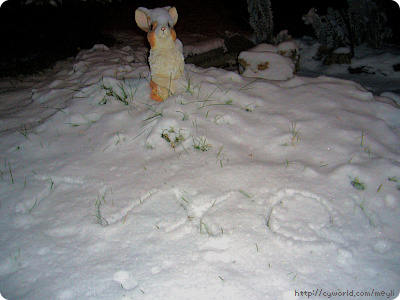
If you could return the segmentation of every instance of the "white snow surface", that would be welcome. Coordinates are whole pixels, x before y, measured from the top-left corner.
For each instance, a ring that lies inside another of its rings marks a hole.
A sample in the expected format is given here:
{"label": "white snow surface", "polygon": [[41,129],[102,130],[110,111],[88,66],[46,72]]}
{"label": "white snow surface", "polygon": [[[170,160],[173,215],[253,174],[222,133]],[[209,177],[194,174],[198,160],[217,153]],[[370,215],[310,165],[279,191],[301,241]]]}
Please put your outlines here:
{"label": "white snow surface", "polygon": [[215,39],[207,40],[203,41],[200,41],[196,43],[188,45],[183,46],[183,53],[185,57],[202,53],[217,49],[218,48],[225,48],[224,40],[221,38],[217,38]]}
{"label": "white snow surface", "polygon": [[54,69],[22,80],[1,80],[0,85],[1,130],[0,199],[0,293],[7,299],[304,299],[343,299],[354,298],[340,294],[375,293],[367,299],[394,298],[400,291],[400,110],[376,97],[356,82],[326,76],[308,77],[296,76],[285,82],[243,77],[234,72],[214,68],[202,69],[186,64],[187,85],[184,92],[157,104],[150,99],[149,68],[143,61],[143,52],[127,47],[119,49],[97,45],[90,50],[84,50],[74,59],[58,63]]}

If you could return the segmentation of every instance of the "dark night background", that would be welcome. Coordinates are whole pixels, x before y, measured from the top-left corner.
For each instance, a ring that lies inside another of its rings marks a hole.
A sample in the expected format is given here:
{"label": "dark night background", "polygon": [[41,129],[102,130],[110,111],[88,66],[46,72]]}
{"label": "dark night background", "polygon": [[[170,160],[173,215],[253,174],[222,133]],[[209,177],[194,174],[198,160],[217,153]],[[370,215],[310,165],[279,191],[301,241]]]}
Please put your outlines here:
{"label": "dark night background", "polygon": [[[52,65],[55,61],[76,55],[80,49],[90,48],[97,43],[102,43],[110,46],[118,42],[108,33],[120,31],[132,31],[132,34],[145,34],[138,29],[134,20],[135,9],[140,6],[151,8],[170,5],[178,8],[179,20],[176,28],[178,35],[183,33],[187,34],[194,33],[201,34],[211,37],[220,36],[226,31],[251,34],[252,30],[248,24],[247,0],[234,1],[228,0],[173,0],[169,1],[151,0],[129,0],[106,4],[68,0],[64,0],[62,5],[57,7],[49,6],[21,5],[19,0],[11,0],[4,3],[0,10],[0,22],[2,46],[0,50],[0,76],[14,76],[20,74],[28,74]],[[314,34],[312,27],[303,23],[302,16],[308,12],[310,8],[315,7],[320,15],[326,14],[326,7],[332,7],[336,9],[347,7],[347,0],[330,0],[324,1],[312,0],[294,1],[271,0],[274,22],[274,31],[275,35],[286,28],[293,37],[300,37]],[[400,9],[394,1],[386,0],[376,0],[384,9],[388,18],[388,22],[394,33],[394,38],[389,42],[400,44]]]}

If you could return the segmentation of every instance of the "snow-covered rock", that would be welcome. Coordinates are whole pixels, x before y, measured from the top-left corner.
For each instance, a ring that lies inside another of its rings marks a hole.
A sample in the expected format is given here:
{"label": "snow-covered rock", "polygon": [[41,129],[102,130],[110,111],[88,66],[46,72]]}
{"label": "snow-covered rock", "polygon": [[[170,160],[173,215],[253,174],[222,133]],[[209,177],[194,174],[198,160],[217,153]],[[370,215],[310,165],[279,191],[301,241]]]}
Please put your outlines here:
{"label": "snow-covered rock", "polygon": [[243,51],[239,56],[238,60],[240,65],[244,70],[241,74],[245,77],[251,77],[268,79],[273,80],[286,80],[292,78],[294,74],[294,64],[292,60],[288,58],[282,56],[276,53],[270,52],[259,52]]}
{"label": "snow-covered rock", "polygon": [[272,80],[286,80],[292,78],[298,69],[299,55],[298,49],[295,43],[291,41],[287,41],[279,44],[278,46],[267,44],[260,44],[250,50],[241,52],[238,58],[240,73],[245,77],[249,77],[262,78]]}

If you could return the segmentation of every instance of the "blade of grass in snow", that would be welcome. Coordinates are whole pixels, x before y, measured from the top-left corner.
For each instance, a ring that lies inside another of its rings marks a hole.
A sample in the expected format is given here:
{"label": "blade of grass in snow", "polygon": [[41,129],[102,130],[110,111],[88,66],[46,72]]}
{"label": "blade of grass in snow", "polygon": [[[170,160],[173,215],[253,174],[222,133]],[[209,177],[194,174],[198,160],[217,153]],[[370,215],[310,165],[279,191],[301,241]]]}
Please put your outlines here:
{"label": "blade of grass in snow", "polygon": [[249,111],[247,112],[251,112],[251,111],[248,107],[254,104],[255,103],[251,103],[247,105],[246,104],[243,108],[242,106],[239,111],[244,110]]}
{"label": "blade of grass in snow", "polygon": [[153,110],[151,110],[155,113],[142,121],[146,123],[142,126],[142,127],[158,119],[159,118],[163,117],[163,112],[158,112]]}
{"label": "blade of grass in snow", "polygon": [[14,184],[14,180],[13,175],[9,161],[8,163],[9,171],[11,179],[12,184]]}
{"label": "blade of grass in snow", "polygon": [[257,78],[253,80],[239,89],[238,92],[242,91],[243,90],[252,89],[252,87],[249,87],[250,85],[259,80],[261,79]]}
{"label": "blade of grass in snow", "polygon": [[28,211],[29,213],[33,210],[37,203],[37,199],[35,196],[35,201],[33,205]]}
{"label": "blade of grass in snow", "polygon": [[243,195],[248,198],[251,198],[251,196],[244,191],[243,190],[239,190],[239,192]]}
{"label": "blade of grass in snow", "polygon": [[221,154],[223,147],[224,149],[224,144],[223,146],[221,146],[217,154],[216,159],[218,159],[218,158]]}

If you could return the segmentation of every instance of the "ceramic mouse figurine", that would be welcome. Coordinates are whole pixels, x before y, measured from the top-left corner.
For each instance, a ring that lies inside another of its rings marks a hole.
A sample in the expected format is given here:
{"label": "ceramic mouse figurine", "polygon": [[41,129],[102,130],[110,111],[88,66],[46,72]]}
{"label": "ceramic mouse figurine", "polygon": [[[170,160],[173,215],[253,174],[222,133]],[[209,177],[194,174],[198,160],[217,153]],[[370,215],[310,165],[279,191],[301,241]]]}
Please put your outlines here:
{"label": "ceramic mouse figurine", "polygon": [[178,16],[176,8],[168,6],[162,8],[148,9],[140,6],[135,12],[135,20],[138,26],[147,33],[147,38],[151,46],[149,58],[149,62],[151,74],[151,99],[158,101],[163,101],[169,96],[177,91],[180,80],[183,76],[184,72],[184,57],[182,53],[182,43],[176,37],[176,33],[173,27],[177,23]]}

